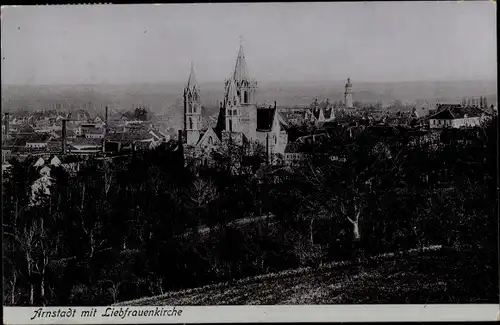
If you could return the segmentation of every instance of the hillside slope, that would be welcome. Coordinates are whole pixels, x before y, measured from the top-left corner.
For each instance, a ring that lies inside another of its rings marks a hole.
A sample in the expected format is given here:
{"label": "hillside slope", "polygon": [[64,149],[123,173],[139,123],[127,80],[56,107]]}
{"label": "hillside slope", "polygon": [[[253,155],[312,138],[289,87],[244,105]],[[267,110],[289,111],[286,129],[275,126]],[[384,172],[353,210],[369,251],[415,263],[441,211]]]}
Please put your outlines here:
{"label": "hillside slope", "polygon": [[488,275],[497,273],[477,266],[473,258],[466,253],[443,249],[439,247],[432,247],[428,249],[418,251],[414,250],[400,255],[386,254],[361,263],[340,262],[324,265],[318,268],[305,268],[243,279],[230,284],[225,283],[176,292],[171,292],[164,295],[120,303],[119,305],[228,305],[323,304],[416,303],[420,304],[433,303],[493,303],[496,298],[496,282]]}

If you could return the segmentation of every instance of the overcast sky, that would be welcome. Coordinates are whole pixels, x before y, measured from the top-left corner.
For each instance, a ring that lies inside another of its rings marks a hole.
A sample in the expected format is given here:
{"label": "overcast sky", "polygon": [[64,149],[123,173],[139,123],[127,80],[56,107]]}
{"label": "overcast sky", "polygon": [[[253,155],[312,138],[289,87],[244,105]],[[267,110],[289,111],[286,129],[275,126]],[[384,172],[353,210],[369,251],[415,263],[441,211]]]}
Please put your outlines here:
{"label": "overcast sky", "polygon": [[259,81],[343,80],[349,77],[358,81],[453,80],[496,80],[496,9],[493,1],[475,1],[471,2],[443,2],[299,3],[207,4],[67,6],[3,7],[1,19],[2,65],[2,84],[72,84],[85,83],[186,82],[192,59],[199,82],[221,81],[231,73],[234,66],[241,35],[250,74]]}

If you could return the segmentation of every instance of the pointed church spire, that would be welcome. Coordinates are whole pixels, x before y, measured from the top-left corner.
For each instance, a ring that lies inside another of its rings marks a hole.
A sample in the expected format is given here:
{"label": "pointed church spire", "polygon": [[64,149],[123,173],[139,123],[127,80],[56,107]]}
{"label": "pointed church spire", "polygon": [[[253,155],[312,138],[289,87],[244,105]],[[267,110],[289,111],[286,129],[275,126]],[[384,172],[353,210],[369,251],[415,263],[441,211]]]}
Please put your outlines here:
{"label": "pointed church spire", "polygon": [[198,85],[197,84],[194,68],[193,62],[191,60],[191,65],[189,78],[188,80],[187,87],[194,86]]}
{"label": "pointed church spire", "polygon": [[250,81],[246,62],[242,44],[241,39],[240,40],[240,45],[233,76],[233,79],[238,83],[242,81],[243,80]]}
{"label": "pointed church spire", "polygon": [[231,102],[235,105],[234,101],[237,101],[236,105],[237,103],[238,105],[239,99],[237,95],[237,88],[234,79],[230,79],[228,84],[226,96],[227,97],[227,101]]}

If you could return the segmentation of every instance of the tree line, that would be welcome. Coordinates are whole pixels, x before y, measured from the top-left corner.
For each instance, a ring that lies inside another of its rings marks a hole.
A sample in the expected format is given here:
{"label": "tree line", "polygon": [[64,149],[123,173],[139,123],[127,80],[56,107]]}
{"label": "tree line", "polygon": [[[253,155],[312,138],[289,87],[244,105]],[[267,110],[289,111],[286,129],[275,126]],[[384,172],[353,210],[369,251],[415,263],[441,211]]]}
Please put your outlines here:
{"label": "tree line", "polygon": [[[50,193],[33,193],[32,184],[40,178],[39,169],[33,166],[34,158],[21,162],[14,160],[9,174],[4,177],[2,211],[4,218],[4,305],[101,305],[193,287],[302,266],[316,266],[332,260],[362,260],[367,256],[430,245],[441,245],[475,253],[474,269],[484,274],[487,284],[483,295],[496,295],[496,210],[495,206],[496,170],[496,119],[477,129],[443,131],[438,142],[416,141],[422,137],[404,129],[388,132],[368,128],[353,137],[340,127],[330,131],[326,141],[309,146],[310,158],[301,167],[265,166],[262,148],[254,148],[252,158],[236,148],[224,148],[214,155],[210,164],[185,165],[181,150],[174,140],[153,150],[111,160],[88,160],[75,175],[68,173],[63,166],[50,166]],[[249,220],[262,215],[275,217],[239,225],[228,222],[243,219]],[[343,157],[346,161],[328,159],[332,156]],[[205,226],[209,231],[199,232]]]}

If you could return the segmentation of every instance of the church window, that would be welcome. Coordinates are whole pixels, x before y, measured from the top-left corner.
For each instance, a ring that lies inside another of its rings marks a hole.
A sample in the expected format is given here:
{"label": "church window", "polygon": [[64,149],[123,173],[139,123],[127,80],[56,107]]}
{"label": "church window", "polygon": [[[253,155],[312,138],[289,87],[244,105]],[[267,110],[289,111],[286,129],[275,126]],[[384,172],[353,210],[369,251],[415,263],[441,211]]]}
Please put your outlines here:
{"label": "church window", "polygon": [[189,118],[189,129],[192,129],[193,127],[193,122],[191,118]]}
{"label": "church window", "polygon": [[232,120],[229,120],[229,131],[232,132]]}
{"label": "church window", "polygon": [[237,115],[237,111],[235,108],[233,111],[233,115]]}
{"label": "church window", "polygon": [[248,92],[246,91],[244,91],[244,103],[248,103]]}
{"label": "church window", "polygon": [[213,143],[212,137],[208,137],[208,141],[207,141],[209,145],[212,145]]}

